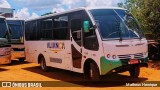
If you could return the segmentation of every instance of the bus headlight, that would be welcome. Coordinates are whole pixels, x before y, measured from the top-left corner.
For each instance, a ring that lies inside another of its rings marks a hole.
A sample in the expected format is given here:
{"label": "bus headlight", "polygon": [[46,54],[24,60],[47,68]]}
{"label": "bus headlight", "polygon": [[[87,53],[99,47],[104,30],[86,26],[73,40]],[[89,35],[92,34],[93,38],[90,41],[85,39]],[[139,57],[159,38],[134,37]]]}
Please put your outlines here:
{"label": "bus headlight", "polygon": [[107,54],[106,57],[109,58],[112,56],[109,54]]}
{"label": "bus headlight", "polygon": [[116,55],[113,55],[112,58],[115,59],[116,59]]}
{"label": "bus headlight", "polygon": [[118,57],[115,55],[107,54],[105,58],[109,60],[114,60]]}

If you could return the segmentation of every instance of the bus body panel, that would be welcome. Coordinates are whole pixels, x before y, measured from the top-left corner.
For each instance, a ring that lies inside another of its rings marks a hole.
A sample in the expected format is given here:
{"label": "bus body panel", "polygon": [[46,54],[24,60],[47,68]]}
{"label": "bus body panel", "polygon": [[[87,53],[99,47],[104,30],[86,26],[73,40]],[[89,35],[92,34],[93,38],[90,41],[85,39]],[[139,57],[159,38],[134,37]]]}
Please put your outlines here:
{"label": "bus body panel", "polygon": [[71,63],[71,44],[69,40],[63,41],[64,40],[60,41],[56,41],[57,40],[53,41],[49,41],[45,44],[47,44],[46,46],[48,56],[49,54],[48,62],[50,66],[53,66],[59,68],[70,70],[72,70]]}
{"label": "bus body panel", "polygon": [[[70,64],[71,64],[71,52],[69,46],[70,48],[70,41],[45,41],[41,42],[40,40],[37,44],[37,41],[27,41],[29,42],[25,43],[26,53],[26,57],[27,61],[32,62],[38,63],[38,57],[39,55],[43,55],[46,61],[46,64],[49,66],[51,66],[59,68],[64,68],[62,69],[68,68],[68,70],[71,70]],[[54,48],[53,45],[53,44],[57,44],[57,43],[61,44],[63,48],[64,49],[59,49],[60,47],[59,48],[55,46]],[[62,45],[64,44],[65,46]],[[70,59],[70,63],[69,62]]]}
{"label": "bus body panel", "polygon": [[[12,49],[11,54],[12,52],[12,58],[11,56],[12,60],[15,59],[24,58],[25,57],[24,48],[24,44],[13,44],[11,45]],[[15,50],[16,49],[18,50]]]}
{"label": "bus body panel", "polygon": [[0,48],[0,64],[7,64],[11,63],[11,47],[2,47],[4,48]]}
{"label": "bus body panel", "polygon": [[[44,54],[47,52],[45,50],[47,49],[43,47],[45,47],[45,45],[41,44],[45,42],[38,43],[33,41],[27,41],[29,42],[25,43],[25,47],[26,59],[29,63],[30,62],[38,63],[38,57],[41,53],[44,57],[49,54]],[[46,62],[47,64],[49,63],[47,62]]]}

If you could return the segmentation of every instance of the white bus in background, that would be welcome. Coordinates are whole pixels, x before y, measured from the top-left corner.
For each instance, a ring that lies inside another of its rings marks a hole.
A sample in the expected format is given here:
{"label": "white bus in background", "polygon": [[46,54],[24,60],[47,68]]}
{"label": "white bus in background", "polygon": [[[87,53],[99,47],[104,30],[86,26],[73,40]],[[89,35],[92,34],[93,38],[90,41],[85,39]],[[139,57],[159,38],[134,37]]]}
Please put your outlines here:
{"label": "white bus in background", "polygon": [[8,27],[6,21],[6,19],[4,17],[0,16],[0,65],[5,64],[10,64],[11,62],[11,50],[10,37]]}
{"label": "white bus in background", "polygon": [[24,51],[25,53],[24,49],[25,51],[24,42],[24,38],[23,40],[24,36],[24,25],[25,21],[23,19],[13,18],[7,18],[7,22],[9,27],[9,29],[11,33],[11,43],[12,51],[11,55],[12,55],[11,59],[13,60],[14,59],[19,59],[20,61],[24,61],[25,60],[25,56]]}
{"label": "white bus in background", "polygon": [[111,72],[129,71],[131,76],[135,77],[139,76],[141,66],[147,66],[148,56],[147,41],[144,36],[143,32],[139,25],[137,21],[130,12],[124,9],[118,8],[80,8],[64,12],[51,15],[45,16],[39,18],[26,21],[25,26],[25,39],[26,61],[32,62],[39,63],[42,69],[42,70],[46,71],[48,68],[48,66],[62,69],[80,73],[84,73],[85,79],[90,80],[96,81],[100,79],[100,75],[105,75]]}

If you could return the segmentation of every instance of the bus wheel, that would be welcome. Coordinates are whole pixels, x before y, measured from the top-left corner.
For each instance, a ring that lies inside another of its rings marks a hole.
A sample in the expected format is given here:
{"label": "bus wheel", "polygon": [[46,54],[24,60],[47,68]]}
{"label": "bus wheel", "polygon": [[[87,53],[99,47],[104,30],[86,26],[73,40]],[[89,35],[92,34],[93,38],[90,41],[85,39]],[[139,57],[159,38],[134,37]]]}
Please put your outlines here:
{"label": "bus wheel", "polygon": [[21,62],[24,62],[25,58],[19,58],[20,63]]}
{"label": "bus wheel", "polygon": [[130,68],[129,72],[131,77],[133,77],[137,78],[139,76],[140,72],[140,67],[138,66],[134,66]]}
{"label": "bus wheel", "polygon": [[48,71],[48,68],[45,61],[44,57],[41,57],[40,62],[41,69],[44,71]]}
{"label": "bus wheel", "polygon": [[92,61],[89,65],[89,67],[85,67],[85,71],[84,74],[85,80],[90,81],[99,81],[100,80],[100,76],[98,66],[93,62]]}

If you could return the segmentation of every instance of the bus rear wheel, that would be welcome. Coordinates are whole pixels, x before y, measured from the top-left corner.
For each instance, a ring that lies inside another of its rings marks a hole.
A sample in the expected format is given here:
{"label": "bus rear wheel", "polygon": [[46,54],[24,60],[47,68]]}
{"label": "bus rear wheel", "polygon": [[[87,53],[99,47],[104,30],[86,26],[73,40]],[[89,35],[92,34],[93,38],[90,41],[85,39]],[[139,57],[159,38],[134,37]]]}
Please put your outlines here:
{"label": "bus rear wheel", "polygon": [[45,59],[46,58],[42,57],[40,59],[40,65],[42,70],[44,71],[48,71],[48,65],[47,67]]}
{"label": "bus rear wheel", "polygon": [[19,58],[20,63],[21,62],[24,62],[25,60],[25,58]]}
{"label": "bus rear wheel", "polygon": [[138,78],[138,77],[140,73],[140,67],[138,66],[134,66],[130,68],[129,72],[131,77],[133,77]]}
{"label": "bus rear wheel", "polygon": [[95,64],[97,63],[91,62],[88,67],[85,67],[84,73],[84,77],[86,81],[100,81],[100,76],[98,66]]}

